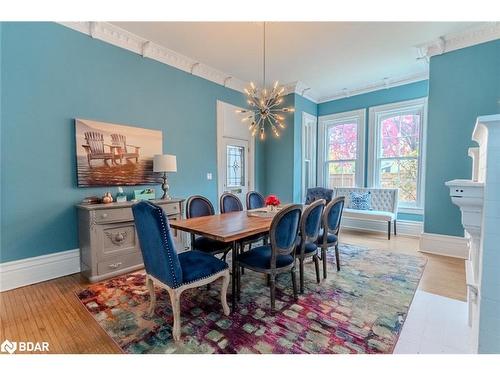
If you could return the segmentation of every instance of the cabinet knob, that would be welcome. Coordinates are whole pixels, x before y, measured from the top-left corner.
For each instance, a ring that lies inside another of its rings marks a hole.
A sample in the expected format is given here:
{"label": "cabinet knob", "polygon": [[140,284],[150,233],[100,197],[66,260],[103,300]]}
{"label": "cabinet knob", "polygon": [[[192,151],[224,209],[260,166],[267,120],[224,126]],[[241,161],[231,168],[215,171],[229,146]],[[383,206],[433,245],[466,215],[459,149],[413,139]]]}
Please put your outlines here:
{"label": "cabinet knob", "polygon": [[103,218],[105,218],[109,215],[106,213],[105,213],[101,214],[102,219]]}

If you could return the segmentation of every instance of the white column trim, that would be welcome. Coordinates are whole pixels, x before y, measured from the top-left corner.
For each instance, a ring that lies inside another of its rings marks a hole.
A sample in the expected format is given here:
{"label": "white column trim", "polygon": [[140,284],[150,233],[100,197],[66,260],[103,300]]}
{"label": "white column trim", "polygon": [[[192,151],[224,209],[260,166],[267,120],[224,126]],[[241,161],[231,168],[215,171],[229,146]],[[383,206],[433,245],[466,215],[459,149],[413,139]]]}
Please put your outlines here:
{"label": "white column trim", "polygon": [[468,241],[465,237],[461,237],[429,233],[422,233],[420,240],[420,252],[428,253],[445,256],[463,259],[468,259]]}

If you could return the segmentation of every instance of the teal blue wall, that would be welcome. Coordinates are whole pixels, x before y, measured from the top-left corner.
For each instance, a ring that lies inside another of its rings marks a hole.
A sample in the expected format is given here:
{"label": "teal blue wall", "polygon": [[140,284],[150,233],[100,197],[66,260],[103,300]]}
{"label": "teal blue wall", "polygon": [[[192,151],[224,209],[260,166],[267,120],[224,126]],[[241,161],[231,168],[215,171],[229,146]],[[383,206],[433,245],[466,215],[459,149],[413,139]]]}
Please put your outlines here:
{"label": "teal blue wall", "polygon": [[[265,185],[262,191],[265,195],[272,194],[276,194],[283,203],[289,203],[293,201],[294,155],[294,114],[289,113],[285,115],[286,128],[280,132],[280,138],[276,138],[270,131],[266,131],[266,137],[264,141],[256,141],[264,151],[264,155],[265,159],[262,168],[264,172],[264,176]],[[294,106],[294,94],[290,94],[285,97],[284,106]]]}
{"label": "teal blue wall", "polygon": [[301,138],[302,112],[307,112],[317,116],[317,105],[309,100],[299,95],[293,93],[286,96],[284,105],[295,107],[295,113],[286,115],[286,129],[283,130],[279,138],[274,137],[269,132],[266,140],[260,144],[265,150],[263,154],[265,155],[264,163],[262,168],[265,172],[265,182],[263,191],[267,194],[274,194],[278,196],[283,203],[301,202],[301,169],[302,165],[301,158]]}
{"label": "teal blue wall", "polygon": [[[426,97],[428,94],[428,80],[422,81],[386,89],[379,90],[367,93],[344,98],[318,104],[318,115],[320,116],[344,112],[361,109],[366,109],[365,116],[365,134],[368,135],[369,114],[368,110],[370,107]],[[402,220],[423,221],[423,215],[399,213],[398,219]],[[368,136],[365,136],[365,165],[368,165]],[[366,185],[368,169],[365,167],[365,187]]]}
{"label": "teal blue wall", "polygon": [[[0,262],[3,262],[77,248],[78,240],[75,204],[86,196],[103,194],[106,189],[116,193],[116,189],[76,188],[74,118],[78,117],[163,130],[163,152],[177,155],[178,171],[169,178],[173,196],[185,197],[194,193],[207,195],[215,204],[217,198],[216,129],[216,100],[220,100],[240,106],[246,105],[242,94],[168,66],[94,39],[54,23],[3,23],[1,31],[1,68],[2,74],[1,111],[1,178],[2,182],[1,201],[1,247]],[[207,171],[215,174],[212,181],[205,180]],[[259,189],[262,181],[256,181]]]}
{"label": "teal blue wall", "polygon": [[472,146],[471,136],[477,116],[500,113],[500,40],[490,42],[432,57],[430,61],[430,74],[428,112],[427,157],[426,175],[425,232],[460,236],[464,235],[459,208],[450,202],[448,189],[444,186],[445,181],[458,178],[471,179],[471,160],[467,155],[468,147]]}

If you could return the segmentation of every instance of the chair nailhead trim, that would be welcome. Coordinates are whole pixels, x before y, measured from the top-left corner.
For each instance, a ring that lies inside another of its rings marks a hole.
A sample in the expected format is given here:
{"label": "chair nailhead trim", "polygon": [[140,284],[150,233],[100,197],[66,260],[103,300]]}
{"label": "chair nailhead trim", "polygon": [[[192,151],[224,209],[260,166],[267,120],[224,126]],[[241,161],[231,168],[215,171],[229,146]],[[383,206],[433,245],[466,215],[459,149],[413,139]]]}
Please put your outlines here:
{"label": "chair nailhead trim", "polygon": [[[210,275],[198,278],[198,279],[193,280],[188,283],[182,283],[175,287],[175,289],[184,285],[188,285],[204,279],[206,279],[213,276],[215,274],[210,274]],[[221,271],[217,271],[220,272],[229,268],[227,264],[226,265]]]}
{"label": "chair nailhead trim", "polygon": [[162,229],[162,241],[167,251],[168,261],[171,273],[174,280],[174,288],[176,288],[183,284],[179,284],[175,275],[173,263],[170,246],[169,246],[167,238],[167,234],[166,225],[164,218],[163,211],[161,208],[156,208],[155,210],[157,213],[160,220],[160,222]]}

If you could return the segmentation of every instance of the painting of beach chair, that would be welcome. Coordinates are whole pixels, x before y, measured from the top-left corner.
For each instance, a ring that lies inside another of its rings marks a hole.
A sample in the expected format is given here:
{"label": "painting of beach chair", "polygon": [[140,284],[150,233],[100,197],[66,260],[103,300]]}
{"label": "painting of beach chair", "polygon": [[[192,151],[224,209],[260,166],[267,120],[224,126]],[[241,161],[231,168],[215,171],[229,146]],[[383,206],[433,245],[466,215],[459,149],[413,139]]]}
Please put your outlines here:
{"label": "painting of beach chair", "polygon": [[135,162],[138,163],[140,147],[138,146],[127,144],[126,140],[126,136],[119,134],[111,134],[112,144],[120,147],[118,151],[120,163],[123,164],[123,158],[127,161],[131,159],[135,159]]}
{"label": "painting of beach chair", "polygon": [[[110,160],[112,165],[116,165],[116,159],[119,159],[120,157],[117,152],[121,147],[105,144],[103,134],[98,132],[85,132],[85,138],[86,144],[81,145],[85,150],[89,167],[92,167],[91,162],[93,160],[103,160],[105,165],[109,167],[108,160]],[[109,152],[106,151],[106,147],[109,147]]]}

